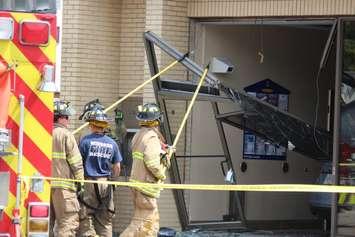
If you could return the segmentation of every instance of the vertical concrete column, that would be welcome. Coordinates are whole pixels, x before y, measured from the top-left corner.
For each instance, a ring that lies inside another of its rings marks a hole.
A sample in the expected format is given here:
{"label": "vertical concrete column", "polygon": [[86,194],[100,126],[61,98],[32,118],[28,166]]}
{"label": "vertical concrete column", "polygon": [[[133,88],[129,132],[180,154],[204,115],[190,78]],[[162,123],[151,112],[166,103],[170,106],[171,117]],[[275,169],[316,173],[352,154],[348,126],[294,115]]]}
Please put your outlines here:
{"label": "vertical concrete column", "polygon": [[[98,98],[106,106],[114,102],[118,97],[118,83],[119,65],[120,19],[121,5],[119,1],[111,0],[101,0],[103,1],[91,0],[82,1],[76,0],[64,0],[63,7],[63,29],[62,52],[62,84],[61,97],[72,102],[79,114],[84,104],[93,99]],[[73,117],[72,126],[77,128],[82,122]]]}
{"label": "vertical concrete column", "polygon": [[[163,12],[164,0],[146,0],[146,10],[145,31],[151,31],[160,36],[162,36],[163,26]],[[143,97],[143,103],[150,102],[155,102],[154,92],[151,83],[144,88]],[[151,78],[148,62],[145,54],[144,73],[144,80]],[[156,54],[157,62],[160,69],[163,65],[161,63],[161,58],[162,52],[156,47]]]}
{"label": "vertical concrete column", "polygon": [[[144,57],[145,53],[143,41],[143,33],[145,30],[145,21],[146,15],[145,13],[146,9],[145,0],[121,0],[121,16],[120,25],[116,26],[121,28],[120,45],[120,56],[119,81],[119,96],[122,97],[142,83],[144,79]],[[133,97],[142,97],[143,91],[138,91]]]}
{"label": "vertical concrete column", "polygon": [[[145,30],[153,32],[175,47],[182,52],[186,52],[188,49],[188,40],[189,20],[187,17],[187,0],[146,0],[146,21]],[[161,226],[166,226],[180,229],[180,225],[178,213],[172,190],[164,190],[158,202],[160,210],[161,220]],[[182,119],[186,109],[186,102],[167,101],[168,114],[173,134],[176,133],[178,127]],[[161,77],[165,79],[186,80],[187,76],[186,70],[181,67],[183,66],[176,66]],[[155,48],[156,52],[157,62],[160,69],[171,63],[174,59],[171,58],[159,49]],[[145,102],[155,102],[153,87],[150,85],[144,89],[143,100]],[[183,134],[178,147],[179,153],[184,153],[185,147],[185,138]],[[144,79],[150,78],[149,66],[146,58],[145,57]],[[185,167],[181,165],[180,170],[182,176],[185,176]]]}
{"label": "vertical concrete column", "polygon": [[[77,60],[76,57],[78,55],[79,37],[78,38],[79,31],[78,27],[79,17],[79,0],[63,0],[63,12],[62,35],[62,54],[61,77],[61,91],[60,96],[65,99],[70,100],[72,105],[78,104],[79,99],[80,97],[77,92],[73,87],[74,83],[80,84],[80,78],[74,73]],[[73,123],[72,126],[74,127],[78,123]],[[78,109],[78,107],[75,108]]]}
{"label": "vertical concrete column", "polygon": [[[146,6],[146,0],[112,0],[120,4],[120,14],[119,12],[120,23],[114,26],[121,30],[120,31],[119,52],[120,50],[119,63],[119,74],[115,75],[118,82],[118,94],[121,98],[124,96],[144,81],[144,66],[145,62],[144,57],[145,53],[142,35],[145,30]],[[113,221],[113,231],[116,233],[121,233],[129,224],[133,215],[133,207],[131,191],[129,187],[119,187],[118,191],[115,194],[115,207],[117,211]],[[134,97],[142,97],[143,93],[143,89],[132,96]],[[125,121],[128,123],[127,119],[131,116],[125,113]],[[119,181],[126,181],[126,177],[120,177]],[[136,108],[131,108],[131,111],[136,111]]]}

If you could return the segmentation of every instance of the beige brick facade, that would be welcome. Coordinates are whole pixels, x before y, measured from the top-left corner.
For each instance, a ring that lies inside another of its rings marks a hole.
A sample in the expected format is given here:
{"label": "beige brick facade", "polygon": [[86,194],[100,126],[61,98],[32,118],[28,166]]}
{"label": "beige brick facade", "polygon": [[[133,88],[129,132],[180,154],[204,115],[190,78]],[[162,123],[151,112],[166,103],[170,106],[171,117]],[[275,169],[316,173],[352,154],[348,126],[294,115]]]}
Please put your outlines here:
{"label": "beige brick facade", "polygon": [[[187,8],[187,1],[180,1],[164,0],[156,1],[156,0],[147,1],[146,24],[145,29],[151,31],[160,36],[183,52],[188,51],[188,27]],[[159,205],[161,217],[161,226],[167,226],[179,229],[180,228],[177,210],[174,200],[173,193],[171,190],[165,190],[159,200]],[[186,107],[185,103],[177,102],[167,102],[168,113],[170,124],[172,128],[172,133],[176,133],[178,126],[180,123]],[[175,79],[186,80],[186,71],[180,66],[176,66],[163,75],[162,78],[167,79]],[[175,60],[168,56],[156,47],[157,62],[160,68],[161,69]],[[147,86],[144,90],[144,101],[153,101],[154,99],[153,91],[151,86]],[[145,79],[149,78],[150,76],[149,68],[147,62],[145,64]],[[185,140],[183,134],[178,149],[180,151],[184,151],[183,145]],[[180,170],[185,170],[182,166]]]}
{"label": "beige brick facade", "polygon": [[[99,98],[102,103],[107,106],[116,100],[119,96],[123,96],[151,76],[146,61],[143,40],[143,31],[150,30],[165,38],[172,44],[177,46],[181,51],[186,52],[188,45],[188,32],[187,1],[165,1],[126,0],[116,1],[112,0],[96,1],[71,1],[65,0],[64,4],[62,78],[61,97],[71,101],[77,110],[81,112],[82,106],[92,99]],[[131,195],[128,188],[119,188],[115,195],[116,201],[117,214],[114,220],[114,232],[121,232],[129,223],[132,213]],[[180,225],[172,191],[166,190],[159,201],[161,220],[161,226],[167,226],[179,229]],[[169,106],[172,126],[175,131],[185,109],[185,103],[180,104],[174,103]],[[171,79],[186,79],[186,73],[180,66],[165,75]],[[154,101],[154,95],[151,85],[135,95],[143,97],[144,101]],[[157,51],[158,55],[158,63],[161,67],[173,61]],[[75,119],[72,127],[76,127],[81,123]]]}
{"label": "beige brick facade", "polygon": [[[151,30],[182,52],[186,52],[188,49],[188,27],[189,27],[187,15],[187,0],[167,0],[157,1],[153,1],[147,1],[147,6],[148,11],[147,12],[146,30]],[[161,225],[170,227],[179,228],[177,208],[171,208],[171,206],[175,207],[173,193],[171,190],[165,190],[162,194],[162,196],[159,201],[160,212],[161,214]],[[168,101],[166,102],[169,120],[173,135],[176,134],[186,109],[186,102]],[[161,77],[165,79],[187,80],[187,75],[186,71],[182,66],[177,65]],[[160,68],[169,64],[175,60],[159,50],[156,51],[158,56],[157,60]],[[183,133],[182,135],[177,148],[179,154],[184,154],[185,148],[184,150],[185,138]],[[179,162],[179,168],[184,173],[186,162]],[[145,91],[145,98],[150,98],[151,90],[147,88]],[[147,79],[150,75],[150,74],[147,66],[145,67],[146,77]]]}
{"label": "beige brick facade", "polygon": [[[97,1],[93,0],[82,1],[76,0],[65,0],[63,4],[63,43],[61,91],[61,96],[72,103],[79,113],[81,112],[82,106],[90,100],[97,98],[105,105],[110,104],[118,98],[118,87],[120,39],[120,9],[121,5],[114,0]],[[74,120],[75,128],[79,124],[78,121]]]}
{"label": "beige brick facade", "polygon": [[[123,96],[136,87],[138,84],[143,82],[144,72],[142,69],[144,68],[144,56],[145,54],[143,40],[143,36],[145,21],[145,0],[121,0],[121,8],[120,25],[117,27],[121,27],[120,52],[119,83],[119,95]],[[135,96],[142,96],[142,90]]]}
{"label": "beige brick facade", "polygon": [[[163,1],[165,0],[146,0],[146,12],[145,19],[146,17],[145,31],[151,31],[157,34],[157,35],[161,35],[162,34],[163,12]],[[144,89],[144,102],[148,102],[155,101],[152,85],[147,85]],[[145,55],[144,74],[144,79],[148,79],[151,76],[149,70],[149,68],[146,57]],[[161,52],[159,48],[155,48],[156,56],[157,63],[162,67]]]}
{"label": "beige brick facade", "polygon": [[[121,28],[120,47],[119,81],[119,95],[123,96],[143,82],[144,70],[143,72],[144,64],[144,56],[145,54],[143,40],[143,36],[145,21],[145,0],[123,0],[120,2],[121,6],[121,14],[120,25],[117,26]],[[133,210],[131,194],[129,188],[123,187],[119,187],[117,192],[115,194],[115,200],[116,214],[113,227],[115,232],[122,232],[128,225],[132,216]],[[139,97],[143,97],[143,91],[139,91],[135,96]]]}

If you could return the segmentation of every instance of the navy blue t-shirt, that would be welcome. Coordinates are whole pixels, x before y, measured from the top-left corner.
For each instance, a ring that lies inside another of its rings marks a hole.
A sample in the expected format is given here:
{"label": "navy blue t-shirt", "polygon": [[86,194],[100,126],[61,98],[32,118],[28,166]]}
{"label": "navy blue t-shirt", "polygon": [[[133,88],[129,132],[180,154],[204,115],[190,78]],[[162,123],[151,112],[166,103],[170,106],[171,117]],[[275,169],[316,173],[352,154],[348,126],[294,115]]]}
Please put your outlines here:
{"label": "navy blue t-shirt", "polygon": [[94,177],[107,177],[111,176],[111,165],[122,161],[122,157],[120,153],[119,149],[115,141],[106,135],[98,134],[93,133],[84,137],[80,142],[79,148],[82,156],[83,157],[83,161],[85,176]]}

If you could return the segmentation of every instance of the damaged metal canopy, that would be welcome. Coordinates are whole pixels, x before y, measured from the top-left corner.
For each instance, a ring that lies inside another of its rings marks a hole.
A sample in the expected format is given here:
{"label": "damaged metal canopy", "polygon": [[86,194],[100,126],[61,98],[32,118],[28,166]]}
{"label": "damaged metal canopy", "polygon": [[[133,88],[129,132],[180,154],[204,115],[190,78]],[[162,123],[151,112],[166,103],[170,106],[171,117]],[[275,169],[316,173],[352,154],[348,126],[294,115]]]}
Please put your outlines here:
{"label": "damaged metal canopy", "polygon": [[[238,90],[237,88],[230,88],[226,86],[212,74],[208,73],[206,80],[207,86],[203,87],[199,95],[199,99],[217,102],[231,101],[238,104],[241,110],[217,115],[216,119],[241,129],[250,131],[261,137],[279,145],[290,145],[294,151],[314,159],[330,159],[332,150],[332,137],[330,133],[322,129],[316,128],[297,117],[287,112],[281,111],[276,107]],[[187,81],[160,80],[159,83],[158,93],[167,99],[189,99],[192,95],[196,87],[194,83]],[[145,38],[156,45],[169,55],[177,60],[181,60],[181,64],[198,76],[202,76],[203,69],[187,57],[182,60],[184,54],[178,51],[151,32],[144,33]]]}
{"label": "damaged metal canopy", "polygon": [[[220,92],[215,88],[203,87],[199,95],[199,99],[218,102],[232,101],[238,104],[239,110],[223,114],[216,115],[216,119],[235,127],[252,132],[256,135],[278,145],[288,146],[292,150],[314,159],[329,159],[331,155],[332,141],[332,137],[330,133],[322,129],[316,128],[297,117],[287,112],[281,110],[274,106],[247,94],[227,87],[220,83]],[[190,82],[183,81],[161,80],[161,89],[159,94],[167,98],[174,99],[189,99],[197,86]]]}
{"label": "damaged metal canopy", "polygon": [[250,131],[262,138],[269,140],[279,145],[290,145],[294,151],[315,159],[329,159],[331,155],[332,137],[330,133],[322,129],[316,128],[293,115],[287,112],[282,111],[276,107],[247,94],[243,92],[239,92],[229,88],[224,87],[223,90],[228,93],[235,103],[239,103],[242,110],[225,114],[221,114],[216,117],[226,123],[244,130]]}

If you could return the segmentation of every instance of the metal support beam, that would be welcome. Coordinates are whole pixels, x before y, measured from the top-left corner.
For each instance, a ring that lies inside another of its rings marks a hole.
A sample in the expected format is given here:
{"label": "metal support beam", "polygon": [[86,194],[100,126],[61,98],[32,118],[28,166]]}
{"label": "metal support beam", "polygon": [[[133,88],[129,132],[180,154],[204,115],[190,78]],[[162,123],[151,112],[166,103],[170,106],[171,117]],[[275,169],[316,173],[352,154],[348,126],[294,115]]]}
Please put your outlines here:
{"label": "metal support beam", "polygon": [[[144,36],[145,40],[157,45],[161,49],[170,56],[175,59],[178,60],[184,57],[184,54],[178,51],[166,42],[161,40],[158,36],[153,33],[149,31],[144,33]],[[185,59],[181,61],[181,64],[187,68],[187,69],[195,74],[200,77],[201,77],[203,73],[203,69],[198,65],[187,57]],[[214,76],[210,73],[208,73],[205,79],[206,82],[211,86],[217,86],[219,80]]]}
{"label": "metal support beam", "polygon": [[[164,99],[175,100],[191,100],[193,93],[191,92],[182,91],[178,91],[162,89],[162,90],[159,91],[159,96]],[[200,93],[197,98],[198,101],[208,101],[221,102],[232,103],[233,101],[229,98],[227,97],[210,95],[202,94]]]}
{"label": "metal support beam", "polygon": [[[238,217],[241,221],[244,226],[246,225],[246,222],[243,210],[240,199],[239,193],[237,192],[230,192],[230,215],[235,216],[237,215],[236,210],[238,213]],[[226,161],[227,161],[228,169],[231,169],[234,175],[236,174],[233,165],[226,138],[222,122],[218,119],[215,119],[216,121],[217,126],[219,135],[221,141],[222,147]],[[212,103],[212,106],[215,117],[216,118],[219,114],[218,104],[215,102]]]}
{"label": "metal support beam", "polygon": [[[342,78],[343,66],[343,27],[344,21],[339,19],[337,30],[336,51],[336,69],[335,82],[334,105],[334,117],[333,136],[332,171],[333,181],[333,185],[337,185],[339,181],[338,165],[339,161],[339,146],[340,124],[340,114],[341,110],[340,106],[340,91]],[[331,217],[331,237],[337,236],[338,204],[337,206],[338,200],[338,194],[332,194]]]}
{"label": "metal support beam", "polygon": [[228,117],[235,116],[244,116],[245,112],[246,111],[241,110],[240,111],[236,111],[220,114],[216,114],[215,117],[217,119],[221,119],[221,120]]}

